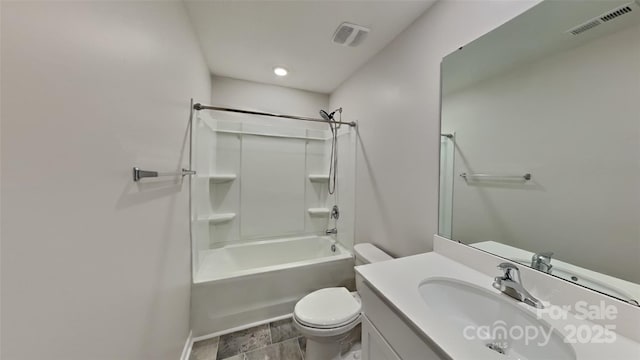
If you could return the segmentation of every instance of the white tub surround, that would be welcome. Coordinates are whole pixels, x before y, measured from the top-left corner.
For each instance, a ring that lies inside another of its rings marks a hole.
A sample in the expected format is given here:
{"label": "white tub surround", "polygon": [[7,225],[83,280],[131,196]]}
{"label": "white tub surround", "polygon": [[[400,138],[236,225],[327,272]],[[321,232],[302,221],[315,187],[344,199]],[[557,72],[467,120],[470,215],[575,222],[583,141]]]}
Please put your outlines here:
{"label": "white tub surround", "polygon": [[[287,315],[292,313],[295,303],[301,298],[312,291],[326,287],[343,286],[354,290],[354,262],[352,254],[330,237],[307,236],[294,238],[262,241],[228,246],[201,252],[199,271],[195,274],[192,292],[192,324],[194,336],[201,338],[206,335],[224,332],[247,324],[261,322]],[[335,252],[330,249],[335,245]]]}
{"label": "white tub surround", "polygon": [[[466,282],[484,292],[507,299],[522,311],[536,317],[535,308],[507,297],[492,287],[494,277],[502,274],[496,267],[503,259],[455,242],[436,236],[434,240],[435,252],[417,255],[386,262],[356,267],[356,272],[365,279],[364,289],[359,289],[362,297],[364,313],[370,324],[389,343],[397,358],[410,359],[421,351],[430,359],[452,358],[457,359],[510,359],[509,354],[505,356],[478,344],[472,340],[466,340],[461,332],[448,325],[455,314],[449,315],[428,306],[418,289],[427,279],[446,278]],[[567,326],[587,327],[592,328],[597,325],[615,325],[615,338],[612,343],[580,343],[570,344],[576,359],[636,359],[640,353],[640,309],[629,304],[574,285],[521,265],[520,270],[524,287],[542,301],[549,302],[546,309],[565,315],[565,320],[549,316],[548,311],[541,314],[541,322],[552,327],[563,337],[569,336]],[[574,311],[577,301],[584,301],[590,305],[615,306],[618,312],[615,320],[591,321],[579,319],[576,314],[562,309],[561,305],[571,305]],[[404,330],[409,334],[401,338],[394,334]],[[375,334],[371,329],[366,335]],[[394,324],[394,318],[402,320]]]}

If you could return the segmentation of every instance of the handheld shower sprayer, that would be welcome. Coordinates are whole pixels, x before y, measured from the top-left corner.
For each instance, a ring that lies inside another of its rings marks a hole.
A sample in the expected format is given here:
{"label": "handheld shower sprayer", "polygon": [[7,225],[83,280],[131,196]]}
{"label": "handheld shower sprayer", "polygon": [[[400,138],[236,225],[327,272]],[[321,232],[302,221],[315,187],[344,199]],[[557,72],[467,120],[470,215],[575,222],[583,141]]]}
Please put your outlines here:
{"label": "handheld shower sprayer", "polygon": [[339,108],[328,114],[324,109],[319,111],[320,116],[326,121],[328,122],[330,129],[332,133],[332,138],[330,158],[330,165],[329,174],[328,189],[329,195],[334,194],[336,186],[338,161],[337,142],[337,131],[340,127],[340,125],[335,123],[334,114],[338,112],[341,118],[342,108]]}

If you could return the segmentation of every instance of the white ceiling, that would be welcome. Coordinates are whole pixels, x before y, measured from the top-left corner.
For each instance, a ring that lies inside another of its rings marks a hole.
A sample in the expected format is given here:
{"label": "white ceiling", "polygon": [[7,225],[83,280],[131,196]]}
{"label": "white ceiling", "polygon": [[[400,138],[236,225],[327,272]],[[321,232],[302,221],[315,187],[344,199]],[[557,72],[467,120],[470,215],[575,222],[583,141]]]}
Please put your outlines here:
{"label": "white ceiling", "polygon": [[[326,93],[332,92],[357,69],[392,40],[428,8],[436,0],[410,1],[338,1],[334,0],[298,1],[200,1],[186,0],[186,6],[197,33],[210,70],[213,74],[217,75]],[[359,47],[343,47],[330,42],[335,30],[343,22],[351,22],[372,29],[367,38]],[[289,70],[289,75],[281,78],[274,75],[273,70],[274,66],[282,66]]]}

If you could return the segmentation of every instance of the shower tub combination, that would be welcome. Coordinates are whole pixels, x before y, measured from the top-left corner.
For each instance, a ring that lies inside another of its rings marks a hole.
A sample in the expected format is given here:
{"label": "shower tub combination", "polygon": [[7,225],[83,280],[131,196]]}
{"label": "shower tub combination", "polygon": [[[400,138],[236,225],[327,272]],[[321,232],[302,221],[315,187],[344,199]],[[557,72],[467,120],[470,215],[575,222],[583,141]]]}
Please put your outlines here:
{"label": "shower tub combination", "polygon": [[[191,311],[191,323],[194,339],[201,340],[290,316],[297,301],[311,292],[326,287],[343,286],[355,291],[354,259],[351,251],[353,239],[355,179],[356,124],[335,119],[334,115],[340,116],[340,108],[332,112],[320,111],[322,119],[195,104],[193,108],[197,111],[192,133],[192,168],[198,171],[198,177],[192,177],[191,198],[193,276]],[[281,118],[308,121],[306,125],[281,122]],[[325,231],[337,227],[340,233],[324,237]],[[215,112],[200,113],[201,109]],[[337,161],[339,148],[341,162]]]}
{"label": "shower tub combination", "polygon": [[220,248],[201,251],[198,271],[194,274],[192,294],[192,320],[193,336],[197,338],[206,338],[248,327],[290,315],[296,302],[308,293],[321,288],[333,286],[344,286],[354,291],[354,261],[351,253],[331,237],[306,236],[231,245]]}

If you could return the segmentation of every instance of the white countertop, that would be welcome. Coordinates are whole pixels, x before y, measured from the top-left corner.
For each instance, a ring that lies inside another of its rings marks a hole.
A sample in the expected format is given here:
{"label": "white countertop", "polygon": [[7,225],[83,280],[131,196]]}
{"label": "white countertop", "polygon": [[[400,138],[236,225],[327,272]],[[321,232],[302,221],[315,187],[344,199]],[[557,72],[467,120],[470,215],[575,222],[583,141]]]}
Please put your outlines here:
{"label": "white countertop", "polygon": [[[436,277],[452,278],[473,284],[501,296],[505,296],[492,287],[493,278],[437,253],[433,252],[372,264],[357,266],[356,270],[372,288],[390,304],[399,315],[439,346],[444,353],[456,360],[478,359],[488,359],[505,360],[509,358],[490,350],[479,351],[477,346],[471,346],[458,331],[454,331],[447,325],[447,317],[435,309],[428,308],[419,292],[419,287],[426,279]],[[610,360],[617,359],[623,360],[640,359],[640,344],[616,333],[616,340],[610,344],[579,343],[572,345],[578,359]],[[567,325],[584,325],[589,326],[593,324],[561,309],[551,304],[558,311],[566,313],[566,320],[556,320],[543,315],[543,320],[559,331],[563,336],[567,334],[564,328]],[[516,305],[535,315],[535,309],[523,303],[513,300]]]}

